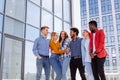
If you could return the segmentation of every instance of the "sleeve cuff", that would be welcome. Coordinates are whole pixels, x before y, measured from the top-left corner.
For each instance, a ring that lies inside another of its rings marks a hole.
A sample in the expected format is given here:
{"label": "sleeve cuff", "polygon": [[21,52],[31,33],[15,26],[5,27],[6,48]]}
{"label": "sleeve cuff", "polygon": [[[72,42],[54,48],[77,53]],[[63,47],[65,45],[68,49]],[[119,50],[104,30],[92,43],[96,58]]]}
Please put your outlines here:
{"label": "sleeve cuff", "polygon": [[33,52],[36,57],[39,53],[38,52],[38,51],[39,50],[34,50]]}

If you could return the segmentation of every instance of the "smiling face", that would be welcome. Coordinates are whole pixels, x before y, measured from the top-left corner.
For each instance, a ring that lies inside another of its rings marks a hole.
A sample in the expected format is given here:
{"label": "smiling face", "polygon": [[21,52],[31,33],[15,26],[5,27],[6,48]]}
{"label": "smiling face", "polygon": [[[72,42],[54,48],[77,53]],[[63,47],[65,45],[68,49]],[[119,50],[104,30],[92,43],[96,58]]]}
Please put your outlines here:
{"label": "smiling face", "polygon": [[58,33],[54,32],[52,32],[51,35],[51,40],[55,40],[54,41],[58,40]]}
{"label": "smiling face", "polygon": [[87,38],[85,37],[89,36],[89,33],[87,31],[83,31],[83,35],[82,33],[83,37]]}
{"label": "smiling face", "polygon": [[60,35],[61,38],[64,39],[65,39],[65,32],[63,30]]}
{"label": "smiling face", "polygon": [[66,40],[68,37],[68,36],[67,32],[63,31],[61,31],[59,37],[59,42]]}
{"label": "smiling face", "polygon": [[71,38],[75,38],[74,37],[76,33],[72,30],[70,30],[70,34]]}
{"label": "smiling face", "polygon": [[54,37],[54,40],[58,40],[58,33],[56,33]]}

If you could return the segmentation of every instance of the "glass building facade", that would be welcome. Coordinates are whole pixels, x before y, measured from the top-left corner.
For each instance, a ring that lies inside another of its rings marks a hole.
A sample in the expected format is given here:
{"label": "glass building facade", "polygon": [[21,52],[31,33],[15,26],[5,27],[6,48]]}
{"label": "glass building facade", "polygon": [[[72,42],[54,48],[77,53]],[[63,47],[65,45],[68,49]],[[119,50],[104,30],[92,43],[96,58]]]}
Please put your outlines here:
{"label": "glass building facade", "polygon": [[98,23],[98,27],[104,29],[106,36],[106,48],[109,55],[110,56],[107,56],[105,64],[105,72],[107,79],[108,80],[120,80],[120,32],[119,34],[120,30],[120,0],[80,0],[80,10],[81,18],[80,16],[81,24],[81,32],[84,28],[88,28],[88,22],[92,20],[96,20]]}
{"label": "glass building facade", "polygon": [[[46,25],[50,27],[49,32],[48,38],[50,38],[50,33],[53,31],[59,32],[62,30],[69,32],[69,30],[71,26],[71,1],[69,0],[0,0],[0,80],[35,80],[36,72],[36,59],[32,52],[33,43],[36,38],[39,37],[40,33],[40,27]],[[51,76],[51,80],[53,80],[54,76],[54,74],[52,71]],[[43,70],[42,80],[44,80],[44,72]]]}

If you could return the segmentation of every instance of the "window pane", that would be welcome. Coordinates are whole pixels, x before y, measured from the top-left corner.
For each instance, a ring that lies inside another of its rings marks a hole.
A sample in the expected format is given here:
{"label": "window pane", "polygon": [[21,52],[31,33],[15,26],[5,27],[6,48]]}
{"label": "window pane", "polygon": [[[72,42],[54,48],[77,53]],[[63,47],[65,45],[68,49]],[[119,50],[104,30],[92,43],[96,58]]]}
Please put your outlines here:
{"label": "window pane", "polygon": [[15,18],[19,19],[23,21],[25,20],[25,0],[6,0],[6,14]]}
{"label": "window pane", "polygon": [[[118,43],[120,43],[120,36],[118,36]],[[120,52],[120,49],[119,49]],[[120,44],[119,44],[120,45]]]}
{"label": "window pane", "polygon": [[[98,16],[99,13],[98,8],[98,0],[89,0],[89,11],[90,17],[94,16]],[[86,11],[86,13],[87,13],[87,12]]]}
{"label": "window pane", "polygon": [[65,22],[64,23],[64,29],[68,34],[69,36],[70,32],[70,26],[71,28],[70,24],[69,24]]}
{"label": "window pane", "polygon": [[4,0],[0,0],[0,12],[2,12],[3,14],[4,8]]}
{"label": "window pane", "polygon": [[31,1],[38,5],[40,5],[41,0],[29,0]]}
{"label": "window pane", "polygon": [[100,28],[100,22],[99,17],[95,17],[97,18],[91,18],[90,21],[93,20],[95,20],[97,23],[98,28]]}
{"label": "window pane", "polygon": [[1,33],[0,35],[0,64],[1,62]]}
{"label": "window pane", "polygon": [[24,38],[24,26],[26,26],[22,23],[7,17],[5,19],[5,26],[4,24],[5,29],[4,27],[5,33],[6,33],[19,37]]}
{"label": "window pane", "polygon": [[55,23],[54,24],[55,30],[53,31],[60,32],[62,31],[62,21],[59,19],[55,17],[54,19]]}
{"label": "window pane", "polygon": [[5,45],[4,50],[4,57],[3,61],[4,59],[3,64],[3,74],[2,72],[3,79],[1,80],[6,80],[4,79],[9,80],[7,79],[14,80],[21,80],[21,68],[22,54],[22,42],[20,41],[14,40],[9,38],[5,38],[5,43],[4,47]]}
{"label": "window pane", "polygon": [[62,0],[54,0],[54,11],[55,15],[56,15],[61,18],[62,18]]}
{"label": "window pane", "polygon": [[81,23],[81,31],[83,31],[83,29],[88,28],[87,24],[87,20],[85,19],[86,20],[82,20]]}
{"label": "window pane", "polygon": [[40,24],[40,8],[34,4],[28,1],[27,10],[27,23],[28,23],[39,28]]}
{"label": "window pane", "polygon": [[117,60],[116,59],[112,59],[112,64],[113,66],[117,66]]}
{"label": "window pane", "polygon": [[42,7],[43,7],[48,10],[52,12],[52,1],[54,0],[42,0]]}
{"label": "window pane", "polygon": [[26,41],[25,50],[25,70],[24,74],[25,80],[37,80],[35,79],[36,77],[36,57],[34,56],[32,51],[33,43],[31,42]]}
{"label": "window pane", "polygon": [[2,31],[3,21],[3,17],[4,16],[0,15],[0,33]]}
{"label": "window pane", "polygon": [[87,14],[85,13],[87,13],[86,8],[86,0],[80,0],[80,6],[81,18],[86,18]]}
{"label": "window pane", "polygon": [[114,0],[114,3],[115,11],[118,12],[120,11],[120,0]]}
{"label": "window pane", "polygon": [[26,39],[27,39],[34,41],[38,36],[39,38],[39,29],[37,29],[31,26],[27,25],[26,28]]}
{"label": "window pane", "polygon": [[112,12],[111,0],[104,0],[102,1],[101,2],[101,6],[102,14],[107,14]]}
{"label": "window pane", "polygon": [[43,27],[45,25],[49,26],[49,32],[52,32],[53,30],[53,15],[52,15],[44,10],[42,10],[42,17],[41,15],[42,19],[41,21],[43,22],[41,22]]}
{"label": "window pane", "polygon": [[64,20],[68,21],[69,23],[70,21],[70,0],[63,0],[64,4]]}
{"label": "window pane", "polygon": [[48,33],[47,38],[47,39],[51,39],[51,33]]}

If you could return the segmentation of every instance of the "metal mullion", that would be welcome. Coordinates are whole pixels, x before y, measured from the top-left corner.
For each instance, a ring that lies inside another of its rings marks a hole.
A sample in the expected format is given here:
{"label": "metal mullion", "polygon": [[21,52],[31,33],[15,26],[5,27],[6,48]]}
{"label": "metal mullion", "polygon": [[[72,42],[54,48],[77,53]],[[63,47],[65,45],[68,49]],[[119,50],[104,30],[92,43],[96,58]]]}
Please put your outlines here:
{"label": "metal mullion", "polygon": [[27,22],[27,1],[29,0],[25,0],[25,6],[26,4],[25,9],[25,21],[24,34],[24,40],[22,42],[22,57],[21,61],[22,59],[21,63],[22,61],[21,66],[21,79],[24,80],[24,74],[25,70],[24,72],[25,68],[24,70],[25,60],[25,44],[26,32],[26,28],[27,24],[26,26]]}
{"label": "metal mullion", "polygon": [[62,1],[62,30],[64,30],[64,4],[63,0]]}
{"label": "metal mullion", "polygon": [[4,0],[4,6],[3,19],[3,23],[2,21],[3,25],[2,23],[2,29],[1,42],[1,53],[0,60],[1,58],[0,63],[0,80],[2,80],[2,76],[3,68],[3,59],[4,53],[3,55],[4,44],[3,46],[4,42],[4,33],[3,35],[4,31],[4,28],[5,16],[6,3],[6,0]]}

